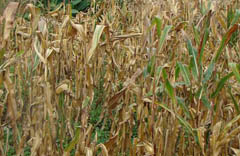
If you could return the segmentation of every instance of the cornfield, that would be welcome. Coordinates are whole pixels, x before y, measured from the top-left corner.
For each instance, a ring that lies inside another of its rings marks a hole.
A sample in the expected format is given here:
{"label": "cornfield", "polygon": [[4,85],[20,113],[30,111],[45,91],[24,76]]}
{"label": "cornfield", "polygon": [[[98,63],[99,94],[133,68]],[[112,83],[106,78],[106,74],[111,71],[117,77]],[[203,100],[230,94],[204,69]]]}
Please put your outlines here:
{"label": "cornfield", "polygon": [[59,155],[70,156],[174,156],[213,156],[240,155],[240,76],[239,29],[240,5],[237,0],[127,0],[109,0],[97,1],[93,0],[87,12],[80,12],[73,16],[71,5],[60,4],[53,9],[43,12],[40,7],[32,3],[20,2],[10,2],[0,17],[0,155],[28,155],[55,156]]}

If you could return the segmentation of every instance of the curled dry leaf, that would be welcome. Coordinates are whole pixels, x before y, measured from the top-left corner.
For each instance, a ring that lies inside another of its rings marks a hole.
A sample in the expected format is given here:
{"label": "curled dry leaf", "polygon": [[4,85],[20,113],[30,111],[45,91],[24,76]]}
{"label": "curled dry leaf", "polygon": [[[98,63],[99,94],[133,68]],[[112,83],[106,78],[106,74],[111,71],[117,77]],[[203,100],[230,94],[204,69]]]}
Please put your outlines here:
{"label": "curled dry leaf", "polygon": [[19,3],[17,2],[10,2],[4,11],[3,16],[4,17],[0,18],[0,23],[2,23],[1,21],[5,19],[4,35],[4,40],[7,40],[9,38],[11,29],[12,29],[15,17]]}
{"label": "curled dry leaf", "polygon": [[234,152],[236,155],[236,156],[240,156],[240,149],[232,148],[231,148]]}
{"label": "curled dry leaf", "polygon": [[154,151],[153,144],[152,144],[148,142],[145,142],[143,143],[146,150],[149,155],[154,155]]}
{"label": "curled dry leaf", "polygon": [[63,28],[65,28],[70,20],[70,18],[67,14],[67,17],[66,15],[62,23],[61,28],[63,32]]}
{"label": "curled dry leaf", "polygon": [[75,24],[71,19],[70,22],[73,28],[77,30],[80,36],[81,40],[85,41],[83,40],[86,39],[85,31],[83,25],[79,24]]}
{"label": "curled dry leaf", "polygon": [[107,149],[113,149],[113,148],[117,142],[117,140],[119,133],[119,128],[116,133],[110,138],[109,139],[106,143],[105,141],[105,144],[103,145],[105,145]]}
{"label": "curled dry leaf", "polygon": [[[54,11],[41,13],[38,8],[32,4],[26,4],[25,11],[29,11],[29,16],[24,15],[13,20],[14,31],[9,27],[8,37],[5,46],[0,45],[0,88],[0,132],[6,132],[7,140],[0,136],[0,152],[4,155],[13,150],[18,155],[25,155],[25,147],[32,149],[30,155],[70,155],[74,149],[76,156],[83,155],[129,155],[133,156],[140,155],[209,155],[214,156],[240,154],[237,150],[240,118],[238,108],[240,82],[238,65],[239,59],[238,43],[239,39],[239,21],[240,13],[238,2],[233,0],[226,5],[228,0],[222,0],[219,6],[207,0],[203,0],[204,6],[199,5],[198,1],[185,0],[180,3],[176,0],[160,1],[129,1],[121,6],[113,0],[90,5],[90,9],[71,17],[71,5],[65,6],[62,2]],[[233,76],[222,83],[221,96],[211,97],[211,93],[216,86],[216,82],[231,72]],[[0,22],[5,23],[6,17],[12,18],[10,12],[6,11],[5,15],[0,17]],[[212,58],[216,58],[215,64],[209,68],[209,72],[205,72]],[[0,44],[3,40],[4,25],[0,27]],[[213,104],[217,107],[205,107],[202,103]],[[203,59],[198,58],[198,49]],[[186,82],[192,84],[186,88]],[[214,5],[220,8],[210,8]],[[18,120],[19,113],[22,120]]]}
{"label": "curled dry leaf", "polygon": [[57,13],[58,15],[58,13],[62,7],[63,7],[64,3],[62,3],[54,10],[49,12],[48,14],[52,16],[55,16]]}
{"label": "curled dry leaf", "polygon": [[93,156],[93,152],[90,148],[86,148],[86,156]]}
{"label": "curled dry leaf", "polygon": [[38,28],[40,32],[41,32],[44,37],[46,36],[48,32],[46,19],[44,18],[40,18],[39,22],[38,23]]}
{"label": "curled dry leaf", "polygon": [[99,147],[102,151],[102,155],[104,156],[108,156],[108,151],[105,145],[101,143],[97,145],[97,149],[99,149]]}
{"label": "curled dry leaf", "polygon": [[46,59],[47,59],[53,54],[54,50],[55,49],[52,49],[48,48],[46,54]]}
{"label": "curled dry leaf", "polygon": [[40,47],[38,45],[39,41],[37,37],[35,39],[34,45],[34,49],[36,53],[40,59],[45,65],[47,62],[40,52]]}
{"label": "curled dry leaf", "polygon": [[42,142],[42,141],[38,133],[37,134],[33,139],[33,145],[31,149],[31,155],[34,156],[32,155],[37,155],[37,152]]}
{"label": "curled dry leaf", "polygon": [[34,5],[30,3],[31,4],[27,4],[25,10],[24,8],[24,13],[26,10],[30,10],[31,15],[31,19],[32,33],[37,28],[40,17],[40,9],[35,6]]}
{"label": "curled dry leaf", "polygon": [[95,30],[94,33],[92,40],[91,47],[87,54],[87,62],[89,62],[95,50],[96,49],[100,39],[102,33],[105,27],[104,25],[97,25]]}
{"label": "curled dry leaf", "polygon": [[205,131],[206,131],[204,127],[201,127],[197,129],[197,134],[199,141],[199,142],[203,155],[205,155],[204,150],[205,144],[205,140],[204,135]]}
{"label": "curled dry leaf", "polygon": [[68,91],[69,87],[68,89],[68,84],[61,84],[61,85],[57,87],[56,92],[56,94],[59,94],[65,91]]}
{"label": "curled dry leaf", "polygon": [[135,72],[131,78],[124,82],[124,88],[117,93],[111,98],[110,99],[108,102],[109,111],[110,110],[115,109],[118,104],[119,99],[123,96],[125,92],[129,87],[130,85],[134,84],[135,81],[137,77],[141,75],[142,74],[142,70],[141,69],[137,69],[137,71]]}

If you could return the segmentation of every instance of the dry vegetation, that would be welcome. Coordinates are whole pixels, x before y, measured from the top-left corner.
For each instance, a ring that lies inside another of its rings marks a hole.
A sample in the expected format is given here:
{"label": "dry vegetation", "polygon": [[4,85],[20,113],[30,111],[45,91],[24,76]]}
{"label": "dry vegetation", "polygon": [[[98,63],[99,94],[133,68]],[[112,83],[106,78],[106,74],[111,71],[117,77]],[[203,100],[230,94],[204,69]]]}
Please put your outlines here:
{"label": "dry vegetation", "polygon": [[70,6],[60,6],[51,12],[45,14],[38,8],[32,4],[20,5],[16,3],[11,3],[1,18],[0,42],[0,155],[62,155],[91,156],[95,155],[114,156],[126,155],[133,156],[153,155],[160,156],[171,156],[202,155],[211,156],[240,155],[240,120],[239,96],[240,91],[239,54],[239,19],[240,13],[238,1],[232,0],[194,0],[155,0],[121,1],[108,0],[100,2],[92,2],[91,7],[87,13],[80,13],[72,18]]}

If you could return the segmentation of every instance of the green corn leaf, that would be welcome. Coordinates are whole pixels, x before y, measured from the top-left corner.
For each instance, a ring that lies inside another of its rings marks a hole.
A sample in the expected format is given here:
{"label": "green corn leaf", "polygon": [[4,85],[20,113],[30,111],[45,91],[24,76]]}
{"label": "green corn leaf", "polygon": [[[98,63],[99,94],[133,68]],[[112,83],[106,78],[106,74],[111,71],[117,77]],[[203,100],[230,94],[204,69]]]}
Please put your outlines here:
{"label": "green corn leaf", "polygon": [[160,18],[156,17],[154,18],[156,25],[158,38],[160,38],[161,34],[162,24],[162,20]]}
{"label": "green corn leaf", "polygon": [[207,14],[206,19],[204,27],[204,32],[201,38],[201,40],[200,44],[198,48],[199,62],[200,66],[202,66],[202,62],[203,52],[207,41],[209,37],[210,21],[212,15],[212,11],[211,10],[208,12],[208,16]]}
{"label": "green corn leaf", "polygon": [[168,25],[166,26],[165,27],[161,35],[159,43],[159,50],[160,52],[162,48],[165,40],[167,36],[168,33],[172,27],[173,26]]}
{"label": "green corn leaf", "polygon": [[145,79],[148,75],[148,70],[146,66],[143,71],[143,75]]}
{"label": "green corn leaf", "polygon": [[201,80],[202,76],[202,72],[203,74],[202,67],[202,61],[204,49],[206,44],[209,37],[209,32],[211,12],[210,10],[207,17],[207,20],[205,22],[205,26],[203,35],[202,35],[200,43],[198,49],[198,62],[200,67],[199,68],[200,72],[199,70],[199,77]]}
{"label": "green corn leaf", "polygon": [[79,4],[79,2],[80,4],[82,0],[72,0],[71,3],[74,7],[75,6]]}
{"label": "green corn leaf", "polygon": [[226,125],[223,129],[221,133],[222,133],[222,136],[225,136],[228,131],[229,129],[230,131],[230,129],[234,123],[238,121],[240,118],[240,114],[234,118],[226,124]]}
{"label": "green corn leaf", "polygon": [[67,153],[71,151],[79,141],[80,137],[80,128],[77,128],[75,134],[74,138],[73,139],[68,145],[65,149],[64,152],[68,152]]}
{"label": "green corn leaf", "polygon": [[[197,51],[194,47],[193,49],[193,53],[194,51],[193,55],[194,54],[196,59],[195,61],[194,56],[191,58],[190,63],[190,67],[192,68],[190,68],[192,72],[192,74],[196,81],[197,79],[198,81],[198,75],[199,77],[202,73],[202,66],[201,66],[200,70],[197,62]],[[200,74],[199,69],[201,72]]]}
{"label": "green corn leaf", "polygon": [[181,116],[177,116],[178,119],[181,125],[183,125],[183,127],[185,127],[189,133],[190,132],[194,137],[193,129],[189,123],[183,118]]}
{"label": "green corn leaf", "polygon": [[236,63],[229,63],[229,65],[233,72],[238,82],[240,83],[240,74]]}
{"label": "green corn leaf", "polygon": [[72,14],[76,14],[80,12],[76,9],[72,9]]}
{"label": "green corn leaf", "polygon": [[200,44],[200,33],[196,26],[193,25],[192,27],[193,27],[194,38],[198,45]]}
{"label": "green corn leaf", "polygon": [[174,104],[176,103],[175,94],[174,93],[174,89],[169,81],[167,77],[167,73],[166,73],[165,69],[162,70],[163,76],[165,83],[166,90],[171,99],[173,100]]}
{"label": "green corn leaf", "polygon": [[200,43],[199,50],[198,48],[199,58],[199,64],[202,65],[202,59],[205,46],[207,41],[209,37],[209,27],[206,27],[205,31],[204,32],[203,37]]}
{"label": "green corn leaf", "polygon": [[205,95],[204,94],[201,98],[201,100],[205,107],[208,107],[206,108],[211,109],[211,106],[209,101]]}
{"label": "green corn leaf", "polygon": [[94,32],[92,40],[91,47],[87,54],[87,63],[88,63],[93,55],[95,50],[96,50],[98,44],[102,33],[105,27],[104,25],[97,25]]}
{"label": "green corn leaf", "polygon": [[160,77],[161,72],[163,68],[164,67],[160,66],[157,68],[156,75],[158,80]]}
{"label": "green corn leaf", "polygon": [[175,80],[177,80],[179,76],[180,71],[180,67],[177,65],[176,64],[175,71]]}
{"label": "green corn leaf", "polygon": [[240,109],[238,104],[236,100],[232,94],[231,89],[232,88],[228,87],[228,93],[229,93],[232,100],[234,104],[235,109],[236,109],[238,114],[240,114]]}
{"label": "green corn leaf", "polygon": [[208,67],[207,71],[204,73],[203,85],[204,84],[211,78],[212,73],[214,69],[215,62],[212,61]]}
{"label": "green corn leaf", "polygon": [[169,112],[174,116],[176,116],[180,124],[187,129],[188,133],[189,132],[194,136],[193,128],[191,126],[186,120],[175,113],[170,109],[166,106],[162,104],[158,103],[158,105]]}
{"label": "green corn leaf", "polygon": [[224,46],[225,48],[232,35],[236,30],[237,32],[238,26],[238,24],[236,24],[232,26],[224,36],[222,39],[221,44],[220,42],[220,46],[217,51],[214,58],[213,59],[214,63],[215,62],[219,59],[220,55],[222,52],[224,48]]}
{"label": "green corn leaf", "polygon": [[232,8],[230,7],[227,12],[227,27],[228,29],[231,25],[232,21],[234,17],[234,13]]}
{"label": "green corn leaf", "polygon": [[211,65],[209,65],[207,70],[205,74],[204,72],[204,78],[203,83],[205,83],[211,78],[212,72],[213,72],[215,63],[219,58],[223,50],[224,49],[231,38],[232,34],[236,31],[237,31],[238,27],[238,25],[236,24],[232,26],[224,36],[222,40],[218,49],[215,54],[215,58],[214,56],[210,64]]}
{"label": "green corn leaf", "polygon": [[155,82],[156,86],[157,86],[160,78],[163,67],[161,66],[159,66],[156,70],[156,80]]}
{"label": "green corn leaf", "polygon": [[18,57],[22,56],[23,55],[25,51],[24,50],[20,50],[16,55]]}
{"label": "green corn leaf", "polygon": [[162,72],[164,81],[166,81],[168,78],[167,74],[164,68],[163,70],[163,74]]}
{"label": "green corn leaf", "polygon": [[153,55],[150,62],[151,68],[149,72],[152,77],[155,72],[155,67],[156,57],[157,56]]}
{"label": "green corn leaf", "polygon": [[197,81],[199,73],[198,68],[196,53],[196,50],[192,45],[191,41],[188,39],[187,42],[187,48],[189,52],[190,58],[191,56],[190,69],[192,70],[193,76]]}
{"label": "green corn leaf", "polygon": [[196,96],[199,100],[200,99],[200,95],[201,97],[203,91],[203,87],[201,86],[200,86],[195,94],[195,98]]}
{"label": "green corn leaf", "polygon": [[240,15],[240,10],[238,8],[235,13],[235,15],[231,23],[231,25],[232,25],[236,24],[239,19]]}
{"label": "green corn leaf", "polygon": [[225,83],[228,79],[234,75],[232,71],[231,73],[230,73],[222,78],[218,83],[217,86],[216,90],[211,94],[211,98],[213,98],[217,96],[222,88],[223,88]]}
{"label": "green corn leaf", "polygon": [[84,99],[82,107],[83,108],[87,107],[90,103],[90,97],[88,96]]}
{"label": "green corn leaf", "polygon": [[185,82],[188,87],[189,85],[190,87],[191,83],[189,76],[189,72],[187,68],[185,68],[187,67],[178,62],[177,65],[178,65],[183,76]]}
{"label": "green corn leaf", "polygon": [[149,61],[147,65],[148,66],[144,68],[143,73],[145,79],[150,73],[151,77],[154,73],[155,71],[155,61],[156,57],[154,54]]}
{"label": "green corn leaf", "polygon": [[185,114],[187,117],[187,119],[188,117],[189,119],[193,117],[191,115],[188,108],[184,102],[184,99],[180,98],[181,97],[176,97],[178,103],[183,110]]}

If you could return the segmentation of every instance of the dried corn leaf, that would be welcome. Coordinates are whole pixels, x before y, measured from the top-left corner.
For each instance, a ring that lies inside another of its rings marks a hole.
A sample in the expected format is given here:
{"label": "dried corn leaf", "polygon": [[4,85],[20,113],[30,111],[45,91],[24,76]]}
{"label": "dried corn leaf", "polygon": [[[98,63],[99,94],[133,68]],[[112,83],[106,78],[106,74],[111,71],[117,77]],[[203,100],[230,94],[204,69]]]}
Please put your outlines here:
{"label": "dried corn leaf", "polygon": [[89,62],[91,58],[92,57],[95,50],[96,49],[100,39],[102,33],[105,27],[104,25],[97,25],[93,35],[91,46],[90,50],[88,51],[86,59],[87,59],[87,62]]}
{"label": "dried corn leaf", "polygon": [[108,151],[105,145],[101,143],[97,145],[96,149],[100,148],[102,151],[102,155],[104,156],[108,156]]}
{"label": "dried corn leaf", "polygon": [[4,35],[3,39],[6,40],[9,38],[11,29],[12,29],[15,17],[19,3],[17,2],[10,2],[4,11],[2,19],[5,19]]}
{"label": "dried corn leaf", "polygon": [[240,149],[232,148],[231,148],[234,152],[236,155],[236,156],[240,156]]}
{"label": "dried corn leaf", "polygon": [[56,88],[56,94],[59,94],[65,91],[68,91],[69,90],[68,85],[69,84],[62,84]]}
{"label": "dried corn leaf", "polygon": [[38,8],[32,4],[30,3],[26,5],[25,11],[28,10],[30,11],[31,15],[31,19],[32,33],[37,29],[39,20],[40,20],[40,8]]}

